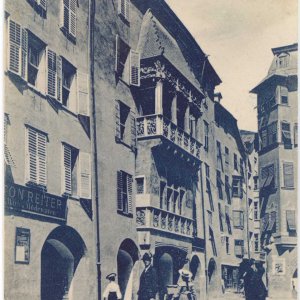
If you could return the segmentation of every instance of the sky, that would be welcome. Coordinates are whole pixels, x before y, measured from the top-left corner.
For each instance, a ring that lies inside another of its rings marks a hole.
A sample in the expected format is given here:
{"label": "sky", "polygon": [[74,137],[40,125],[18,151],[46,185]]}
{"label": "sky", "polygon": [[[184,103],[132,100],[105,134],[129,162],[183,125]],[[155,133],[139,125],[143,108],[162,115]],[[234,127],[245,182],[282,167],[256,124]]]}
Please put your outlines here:
{"label": "sky", "polygon": [[223,82],[215,90],[222,93],[223,98],[221,103],[231,112],[238,121],[239,128],[257,131],[256,95],[249,93],[267,74],[273,58],[271,48],[296,43],[298,38],[297,27],[297,0],[165,0],[187,28],[205,53],[209,55],[209,60]]}

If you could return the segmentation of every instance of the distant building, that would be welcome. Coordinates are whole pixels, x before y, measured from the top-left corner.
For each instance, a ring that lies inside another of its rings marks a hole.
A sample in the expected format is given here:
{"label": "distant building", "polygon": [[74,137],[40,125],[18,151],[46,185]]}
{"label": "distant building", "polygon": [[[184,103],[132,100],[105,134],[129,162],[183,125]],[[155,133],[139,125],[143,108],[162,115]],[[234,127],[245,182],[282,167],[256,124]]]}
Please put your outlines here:
{"label": "distant building", "polygon": [[223,293],[236,293],[238,291],[239,273],[239,265],[244,257],[248,257],[247,234],[247,209],[245,177],[245,164],[246,158],[244,146],[239,133],[236,120],[220,103],[221,96],[219,93],[215,98],[212,117],[209,113],[204,112],[203,116],[204,128],[209,127],[203,131],[205,140],[202,158],[202,187],[204,200],[204,204],[206,235],[206,257],[208,266],[207,273],[208,296],[211,300],[216,297],[221,297]]}
{"label": "distant building", "polygon": [[5,186],[5,214],[4,218],[5,234],[5,268],[4,298],[9,299],[22,299],[26,300],[39,299],[96,299],[96,274],[95,245],[93,231],[91,196],[91,142],[89,134],[89,90],[88,83],[89,63],[88,30],[89,10],[88,1],[71,1],[9,1],[5,1],[5,15],[4,24],[6,40],[5,49],[6,64],[4,76],[5,94],[4,118]]}
{"label": "distant building", "polygon": [[267,76],[251,92],[257,94],[258,126],[260,143],[259,150],[259,178],[261,221],[261,238],[262,246],[267,255],[267,273],[269,296],[273,299],[286,299],[295,296],[297,287],[297,197],[298,127],[297,120],[298,112],[297,65],[298,45],[294,44],[272,49],[274,57]]}

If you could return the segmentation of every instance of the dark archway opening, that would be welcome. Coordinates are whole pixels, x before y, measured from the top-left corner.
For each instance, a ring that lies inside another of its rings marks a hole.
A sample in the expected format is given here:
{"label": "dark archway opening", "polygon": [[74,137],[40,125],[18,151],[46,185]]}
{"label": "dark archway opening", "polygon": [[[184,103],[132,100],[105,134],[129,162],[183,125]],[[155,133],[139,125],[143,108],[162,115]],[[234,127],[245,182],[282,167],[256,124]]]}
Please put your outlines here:
{"label": "dark archway opening", "polygon": [[86,250],[85,244],[79,234],[72,228],[68,226],[59,226],[50,233],[43,246],[41,254],[41,300],[57,300],[68,299],[68,295],[71,283],[77,267]]}

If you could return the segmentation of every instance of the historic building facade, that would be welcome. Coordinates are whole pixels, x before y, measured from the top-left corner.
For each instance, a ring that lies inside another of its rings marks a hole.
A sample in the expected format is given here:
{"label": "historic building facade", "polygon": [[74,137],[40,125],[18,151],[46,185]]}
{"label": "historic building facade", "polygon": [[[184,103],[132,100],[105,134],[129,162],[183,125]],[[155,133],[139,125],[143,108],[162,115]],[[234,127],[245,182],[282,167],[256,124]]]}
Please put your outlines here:
{"label": "historic building facade", "polygon": [[5,1],[5,50],[6,61],[4,81],[5,85],[5,125],[5,201],[5,299],[96,299],[96,271],[95,250],[91,205],[91,164],[90,160],[91,144],[89,133],[88,62],[88,30],[89,10],[87,1],[48,1],[47,6],[45,1]]}
{"label": "historic building facade", "polygon": [[248,257],[247,234],[247,209],[245,177],[245,164],[246,158],[244,146],[239,133],[236,120],[220,103],[221,98],[221,94],[216,94],[213,107],[213,115],[204,121],[204,131],[205,139],[202,169],[204,202],[206,239],[207,279],[207,283],[208,287],[207,292],[209,299],[216,297],[221,297],[225,292],[228,297],[232,297],[232,293],[238,292],[239,272],[239,265],[244,257]]}
{"label": "historic building facade", "polygon": [[267,254],[267,273],[269,296],[275,299],[290,298],[295,296],[297,285],[297,230],[296,226],[297,220],[297,163],[298,138],[297,119],[298,109],[297,86],[297,63],[298,45],[294,44],[272,49],[274,57],[267,76],[251,92],[257,94],[258,124],[260,141],[259,154],[259,176],[261,223],[261,236],[262,246]]}

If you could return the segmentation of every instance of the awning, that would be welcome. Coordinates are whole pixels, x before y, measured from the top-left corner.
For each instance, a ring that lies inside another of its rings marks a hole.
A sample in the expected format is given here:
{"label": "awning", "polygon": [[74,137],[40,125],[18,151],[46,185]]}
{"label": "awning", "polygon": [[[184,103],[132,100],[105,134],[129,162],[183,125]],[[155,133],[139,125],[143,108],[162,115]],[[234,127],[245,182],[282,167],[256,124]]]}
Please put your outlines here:
{"label": "awning", "polygon": [[263,183],[262,188],[266,188],[270,186],[272,183],[274,179],[274,174],[269,174],[265,181],[264,180],[264,185]]}
{"label": "awning", "polygon": [[286,213],[287,225],[289,230],[296,230],[296,224],[295,215],[295,211],[293,210],[287,210]]}

